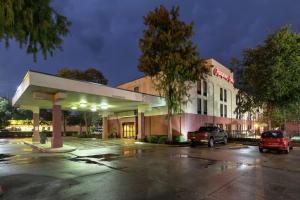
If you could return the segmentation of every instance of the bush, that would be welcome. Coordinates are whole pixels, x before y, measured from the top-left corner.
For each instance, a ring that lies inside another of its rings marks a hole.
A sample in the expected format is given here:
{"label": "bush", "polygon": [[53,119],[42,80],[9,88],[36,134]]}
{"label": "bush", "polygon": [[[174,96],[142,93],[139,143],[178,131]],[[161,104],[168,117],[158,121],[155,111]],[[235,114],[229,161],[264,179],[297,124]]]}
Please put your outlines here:
{"label": "bush", "polygon": [[185,139],[183,135],[181,134],[177,136],[173,136],[173,141],[179,143],[185,142]]}
{"label": "bush", "polygon": [[158,143],[161,144],[165,144],[167,142],[168,138],[167,136],[160,136],[158,140]]}
{"label": "bush", "polygon": [[100,134],[87,134],[83,133],[85,134],[81,134],[76,137],[81,138],[95,138],[102,139],[102,135]]}
{"label": "bush", "polygon": [[0,132],[0,138],[21,138],[32,137],[33,132]]}
{"label": "bush", "polygon": [[146,136],[145,138],[145,142],[153,143],[157,143],[162,144],[166,142],[168,138],[167,137],[166,135],[149,135],[151,136]]}

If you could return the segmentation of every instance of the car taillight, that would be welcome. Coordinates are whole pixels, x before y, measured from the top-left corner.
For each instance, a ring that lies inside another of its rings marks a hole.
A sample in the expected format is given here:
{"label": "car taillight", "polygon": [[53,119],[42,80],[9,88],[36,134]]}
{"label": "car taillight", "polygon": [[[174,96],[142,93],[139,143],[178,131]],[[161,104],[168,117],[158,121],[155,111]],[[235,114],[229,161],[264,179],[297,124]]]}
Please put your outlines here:
{"label": "car taillight", "polygon": [[208,137],[208,133],[206,131],[204,134],[204,137]]}

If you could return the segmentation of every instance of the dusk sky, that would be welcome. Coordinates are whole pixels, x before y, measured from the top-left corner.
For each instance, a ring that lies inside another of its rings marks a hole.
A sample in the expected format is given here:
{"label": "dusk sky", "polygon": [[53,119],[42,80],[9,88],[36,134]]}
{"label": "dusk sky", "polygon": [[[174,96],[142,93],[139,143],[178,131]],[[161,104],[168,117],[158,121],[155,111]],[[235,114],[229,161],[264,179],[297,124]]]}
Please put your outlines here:
{"label": "dusk sky", "polygon": [[163,1],[151,0],[57,0],[52,4],[59,12],[67,17],[72,23],[70,34],[64,40],[63,51],[56,51],[54,55],[45,60],[40,56],[35,64],[32,55],[27,55],[24,49],[19,49],[18,44],[11,42],[9,49],[5,48],[3,42],[0,42],[0,96],[7,96],[12,97],[17,87],[28,69],[55,74],[60,68],[65,67],[84,69],[88,67],[95,67],[100,70],[109,81],[109,86],[115,86],[120,83],[128,81],[143,75],[137,68],[140,51],[138,45],[138,41],[144,31],[143,18],[149,11],[162,4],[169,8],[173,5],[179,5],[182,19],[187,22],[195,21],[195,25],[193,41],[198,45],[201,57],[206,58],[212,57],[227,66],[232,56],[240,57],[244,48],[253,47],[262,42],[268,33],[275,30],[284,25],[290,24],[295,31],[300,31],[300,0],[253,0],[249,1],[233,0],[222,1],[218,0],[181,0],[175,1],[167,0]]}

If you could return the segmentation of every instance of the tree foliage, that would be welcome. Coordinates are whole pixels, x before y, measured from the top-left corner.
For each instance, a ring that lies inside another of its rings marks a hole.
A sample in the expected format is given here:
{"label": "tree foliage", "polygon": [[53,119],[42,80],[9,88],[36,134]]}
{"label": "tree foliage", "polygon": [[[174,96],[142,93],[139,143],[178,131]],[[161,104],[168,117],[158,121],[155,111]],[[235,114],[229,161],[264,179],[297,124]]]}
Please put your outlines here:
{"label": "tree foliage", "polygon": [[12,111],[13,109],[7,98],[1,97],[0,98],[0,128],[3,128],[8,125],[8,120],[10,120],[12,115]]}
{"label": "tree foliage", "polygon": [[243,96],[243,102],[238,107],[243,111],[247,111],[252,108],[257,107],[263,107],[267,113],[270,127],[271,127],[271,121],[274,110],[281,110],[290,108],[293,105],[300,102],[300,34],[292,31],[289,26],[281,28],[276,32],[269,35],[264,42],[253,49],[247,49],[244,51],[243,66],[244,66],[240,82],[240,96]]}
{"label": "tree foliage", "polygon": [[19,43],[21,48],[25,47],[28,54],[33,54],[35,62],[36,61],[37,53],[41,52],[46,60],[48,55],[53,55],[54,50],[61,49],[62,42],[62,37],[67,35],[71,24],[66,17],[60,14],[50,6],[51,0],[0,0],[0,39],[5,41],[5,46],[8,47],[11,39],[15,40]]}
{"label": "tree foliage", "polygon": [[[58,71],[58,76],[71,79],[82,80],[97,83],[107,85],[108,81],[100,71],[94,68],[89,68],[86,70],[82,71],[77,69],[63,68]],[[80,125],[80,132],[82,132],[82,126],[85,125],[88,134],[90,132],[90,128],[93,124],[93,118],[95,118],[95,113],[90,112],[86,111],[82,112],[78,111],[79,112],[73,112],[66,114],[65,118],[66,120],[66,124],[71,125]]]}
{"label": "tree foliage", "polygon": [[[168,109],[168,118],[170,124],[170,118],[172,114],[177,113],[181,111],[182,105],[186,104],[189,98],[189,90],[194,82],[201,79],[202,75],[206,71],[203,62],[200,58],[196,47],[193,43],[191,39],[193,35],[193,23],[188,24],[179,19],[179,7],[172,7],[170,11],[161,5],[153,11],[150,11],[144,18],[144,23],[146,26],[146,30],[144,30],[143,37],[139,40],[139,44],[142,54],[139,59],[139,70],[153,78],[154,87],[158,91],[160,95],[165,97],[166,102]],[[169,138],[170,140],[171,131],[169,127]]]}
{"label": "tree foliage", "polygon": [[107,85],[108,81],[100,71],[95,68],[89,68],[86,70],[82,71],[77,69],[63,68],[58,71],[58,76],[64,77],[65,78],[69,78],[71,79],[82,80],[97,83]]}

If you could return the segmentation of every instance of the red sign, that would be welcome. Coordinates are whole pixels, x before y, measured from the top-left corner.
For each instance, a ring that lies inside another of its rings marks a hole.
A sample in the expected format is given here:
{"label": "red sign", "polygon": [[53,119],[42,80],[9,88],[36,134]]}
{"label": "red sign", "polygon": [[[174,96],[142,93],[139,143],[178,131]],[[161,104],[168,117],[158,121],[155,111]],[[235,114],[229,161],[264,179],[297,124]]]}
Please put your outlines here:
{"label": "red sign", "polygon": [[232,83],[233,85],[234,81],[233,78],[229,75],[226,74],[217,68],[214,68],[213,73],[214,75],[221,78],[226,80],[227,81]]}

